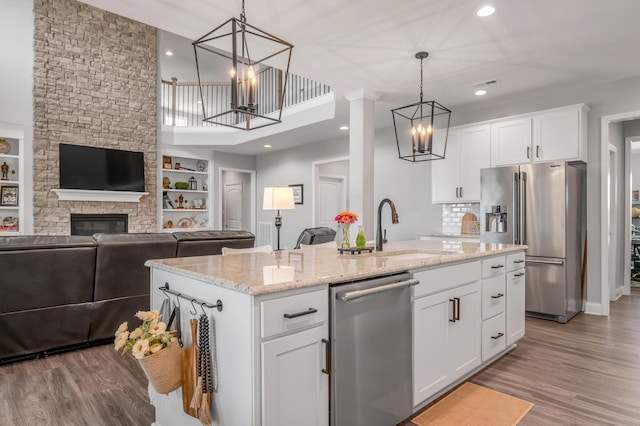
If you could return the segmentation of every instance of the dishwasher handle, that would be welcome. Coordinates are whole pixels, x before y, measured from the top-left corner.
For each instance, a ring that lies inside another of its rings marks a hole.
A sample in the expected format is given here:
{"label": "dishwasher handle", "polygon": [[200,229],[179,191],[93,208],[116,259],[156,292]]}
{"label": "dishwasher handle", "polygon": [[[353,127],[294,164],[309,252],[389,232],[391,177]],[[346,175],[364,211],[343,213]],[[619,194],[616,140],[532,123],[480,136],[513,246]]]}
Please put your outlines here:
{"label": "dishwasher handle", "polygon": [[417,285],[420,281],[416,279],[410,279],[403,281],[397,282],[380,286],[373,287],[363,290],[358,290],[347,292],[340,292],[336,293],[336,298],[344,302],[356,299],[361,297],[379,293],[395,289],[400,287]]}

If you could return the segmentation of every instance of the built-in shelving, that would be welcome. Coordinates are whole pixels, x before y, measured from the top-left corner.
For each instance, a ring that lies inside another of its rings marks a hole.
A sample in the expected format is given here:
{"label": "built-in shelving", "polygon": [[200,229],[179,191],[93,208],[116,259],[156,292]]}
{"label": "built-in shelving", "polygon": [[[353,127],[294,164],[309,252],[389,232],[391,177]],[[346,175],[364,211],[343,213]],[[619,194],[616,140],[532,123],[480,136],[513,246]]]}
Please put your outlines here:
{"label": "built-in shelving", "polygon": [[13,125],[0,123],[0,236],[13,235],[19,235],[23,233],[24,213],[24,132],[21,127]]}
{"label": "built-in shelving", "polygon": [[[202,158],[187,157],[183,154],[178,156],[168,154],[168,152],[163,152],[161,163],[161,179],[159,201],[161,222],[160,231],[167,232],[201,229],[209,229],[211,225],[210,187],[209,160]],[[174,188],[177,181],[187,185],[187,189]]]}

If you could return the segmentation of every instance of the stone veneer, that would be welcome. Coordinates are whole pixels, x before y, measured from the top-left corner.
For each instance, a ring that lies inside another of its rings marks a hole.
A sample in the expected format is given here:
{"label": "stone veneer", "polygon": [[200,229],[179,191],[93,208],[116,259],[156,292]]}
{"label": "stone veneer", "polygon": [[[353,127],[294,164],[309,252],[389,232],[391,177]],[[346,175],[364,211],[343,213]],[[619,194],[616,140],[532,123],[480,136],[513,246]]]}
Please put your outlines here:
{"label": "stone veneer", "polygon": [[[152,232],[157,230],[157,145],[156,82],[157,78],[156,29],[146,25],[73,0],[34,0],[35,25],[34,44],[34,133],[33,137],[34,157],[34,234],[65,235],[70,234],[70,213],[126,213],[129,217],[129,232]],[[59,187],[59,143],[95,146],[144,152],[145,188],[149,195],[142,198],[141,203],[123,203],[60,201],[50,189]]]}

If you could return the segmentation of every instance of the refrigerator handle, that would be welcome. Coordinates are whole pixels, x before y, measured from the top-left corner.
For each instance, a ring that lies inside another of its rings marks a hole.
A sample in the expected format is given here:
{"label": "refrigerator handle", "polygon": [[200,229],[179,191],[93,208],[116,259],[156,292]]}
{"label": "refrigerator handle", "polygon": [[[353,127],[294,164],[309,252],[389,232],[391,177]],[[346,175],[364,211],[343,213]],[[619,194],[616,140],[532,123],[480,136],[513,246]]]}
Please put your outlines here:
{"label": "refrigerator handle", "polygon": [[520,203],[519,212],[520,242],[522,244],[526,244],[526,211],[527,207],[526,202],[527,197],[526,188],[527,173],[521,171],[520,176],[520,196],[519,201]]}
{"label": "refrigerator handle", "polygon": [[513,194],[513,220],[513,244],[520,244],[519,225],[519,173],[514,171]]}

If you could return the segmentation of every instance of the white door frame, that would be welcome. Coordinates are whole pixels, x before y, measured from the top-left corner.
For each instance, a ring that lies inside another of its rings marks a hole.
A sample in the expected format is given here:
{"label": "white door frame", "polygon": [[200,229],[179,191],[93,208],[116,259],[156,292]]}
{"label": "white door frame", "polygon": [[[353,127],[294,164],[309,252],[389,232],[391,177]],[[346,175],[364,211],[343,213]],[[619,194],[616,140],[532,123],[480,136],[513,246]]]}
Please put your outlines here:
{"label": "white door frame", "polygon": [[[312,161],[312,224],[316,224],[316,189],[316,181],[318,177],[317,171],[317,167],[322,164],[331,163],[342,161],[349,161],[351,157],[347,156],[341,156],[343,157],[338,157],[316,161]],[[345,178],[346,186],[349,187],[348,175]],[[348,200],[348,193],[347,195],[346,195]]]}
{"label": "white door frame", "polygon": [[610,311],[609,302],[609,287],[608,243],[608,220],[607,211],[609,207],[607,203],[609,166],[609,127],[610,123],[640,119],[640,111],[632,111],[630,112],[604,116],[601,117],[601,154],[600,173],[601,185],[600,200],[601,206],[600,213],[601,217],[600,228],[600,237],[601,241],[600,248],[600,308],[598,313],[597,304],[592,302],[586,304],[592,308],[587,310],[587,313],[598,314],[608,316]]}
{"label": "white door frame", "polygon": [[[616,209],[611,207],[619,207],[618,192],[619,188],[617,164],[618,164],[618,150],[613,144],[608,144],[609,164],[608,191],[608,225],[609,230],[608,235],[608,245],[609,265],[616,265],[615,260],[619,254],[618,251],[618,233],[619,227]],[[617,272],[614,267],[609,269],[609,300],[616,300],[618,296],[616,291],[617,287],[617,282],[615,279]],[[611,283],[612,273],[614,278]]]}
{"label": "white door frame", "polygon": [[222,217],[222,203],[224,188],[222,178],[223,172],[228,171],[250,174],[250,229],[249,231],[256,235],[256,171],[254,170],[220,167],[218,173],[218,191],[217,212],[218,220],[220,224],[220,228],[223,228]]}

